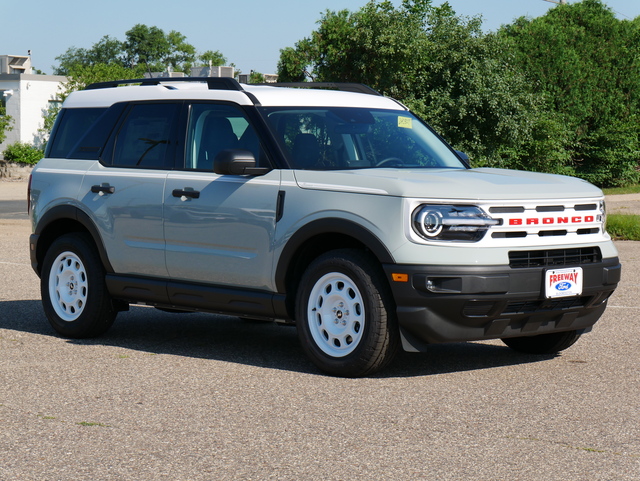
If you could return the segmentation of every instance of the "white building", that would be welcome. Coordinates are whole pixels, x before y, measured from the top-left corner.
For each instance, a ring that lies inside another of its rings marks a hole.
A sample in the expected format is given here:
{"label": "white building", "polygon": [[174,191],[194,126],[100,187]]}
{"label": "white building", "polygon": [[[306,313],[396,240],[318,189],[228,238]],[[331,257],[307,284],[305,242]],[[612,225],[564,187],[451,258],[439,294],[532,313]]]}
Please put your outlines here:
{"label": "white building", "polygon": [[197,67],[191,68],[191,73],[190,73],[192,77],[226,77],[235,78],[235,68],[231,66],[206,66],[204,67]]}
{"label": "white building", "polygon": [[0,103],[6,107],[6,114],[14,119],[11,124],[12,130],[6,131],[6,140],[0,144],[0,158],[2,158],[2,153],[7,146],[18,141],[32,144],[40,147],[46,139],[41,131],[44,125],[44,116],[52,104],[59,103],[60,85],[66,81],[66,77],[50,75],[35,75],[31,73],[31,60],[30,56],[2,55],[0,59]]}

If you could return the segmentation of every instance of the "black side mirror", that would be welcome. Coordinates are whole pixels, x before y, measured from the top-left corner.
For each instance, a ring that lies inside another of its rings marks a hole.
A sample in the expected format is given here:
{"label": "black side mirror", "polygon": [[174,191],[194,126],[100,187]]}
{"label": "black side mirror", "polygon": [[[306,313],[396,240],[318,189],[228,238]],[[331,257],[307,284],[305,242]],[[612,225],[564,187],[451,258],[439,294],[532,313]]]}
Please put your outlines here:
{"label": "black side mirror", "polygon": [[270,171],[270,168],[256,167],[256,161],[252,152],[246,150],[234,149],[221,150],[215,157],[213,164],[213,169],[214,173],[222,175],[263,175]]}

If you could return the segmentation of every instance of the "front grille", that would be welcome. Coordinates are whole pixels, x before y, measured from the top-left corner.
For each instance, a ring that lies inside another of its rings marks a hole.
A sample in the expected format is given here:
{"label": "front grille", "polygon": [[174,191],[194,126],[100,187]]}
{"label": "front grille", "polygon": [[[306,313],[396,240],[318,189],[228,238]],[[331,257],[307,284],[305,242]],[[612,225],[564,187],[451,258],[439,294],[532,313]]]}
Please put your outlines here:
{"label": "front grille", "polygon": [[571,199],[564,201],[555,199],[547,201],[532,201],[524,203],[505,203],[504,205],[488,204],[480,206],[498,223],[491,227],[486,239],[501,245],[509,243],[513,246],[520,245],[525,246],[524,242],[533,242],[541,246],[545,245],[549,246],[557,240],[565,244],[585,244],[584,235],[596,236],[603,233],[604,209],[599,200],[595,202]]}
{"label": "front grille", "polygon": [[584,297],[573,297],[551,300],[543,300],[517,301],[508,303],[502,314],[504,315],[511,314],[521,314],[525,313],[529,314],[537,312],[550,311],[554,311],[570,309],[581,308],[585,306],[589,298],[588,296]]}
{"label": "front grille", "polygon": [[600,249],[597,247],[586,247],[582,248],[543,250],[519,251],[513,251],[509,252],[510,268],[554,267],[565,266],[576,266],[601,262],[602,256]]}

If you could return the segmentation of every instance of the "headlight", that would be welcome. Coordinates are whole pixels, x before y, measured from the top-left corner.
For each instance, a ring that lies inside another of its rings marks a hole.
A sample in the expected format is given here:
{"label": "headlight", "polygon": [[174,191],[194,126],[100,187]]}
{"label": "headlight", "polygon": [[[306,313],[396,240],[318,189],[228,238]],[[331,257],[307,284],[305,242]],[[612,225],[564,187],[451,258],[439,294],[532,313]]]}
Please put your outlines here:
{"label": "headlight", "polygon": [[474,206],[442,205],[422,205],[415,209],[412,215],[412,225],[415,232],[424,239],[434,241],[452,241],[475,242],[480,241],[491,226],[500,224],[500,220],[490,218],[481,208]]}

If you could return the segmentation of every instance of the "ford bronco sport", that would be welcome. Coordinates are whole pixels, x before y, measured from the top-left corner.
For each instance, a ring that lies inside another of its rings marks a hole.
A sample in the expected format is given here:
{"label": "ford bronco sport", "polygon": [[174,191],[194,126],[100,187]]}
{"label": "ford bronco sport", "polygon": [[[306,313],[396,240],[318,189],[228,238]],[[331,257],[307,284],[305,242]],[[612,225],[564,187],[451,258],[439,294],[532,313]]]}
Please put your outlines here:
{"label": "ford bronco sport", "polygon": [[42,301],[47,318],[59,334],[77,339],[103,334],[130,304],[144,304],[175,311],[202,311],[295,324],[304,350],[321,371],[342,376],[365,376],[385,367],[399,348],[419,352],[432,343],[501,339],[511,348],[530,353],[554,353],[569,347],[599,319],[618,283],[621,269],[615,248],[605,230],[604,194],[583,180],[563,176],[473,167],[429,127],[401,104],[361,85],[343,84],[305,88],[240,84],[233,79],[213,78],[131,80],[95,84],[68,96],[56,121],[43,160],[35,167],[30,181],[31,261],[41,280]]}

